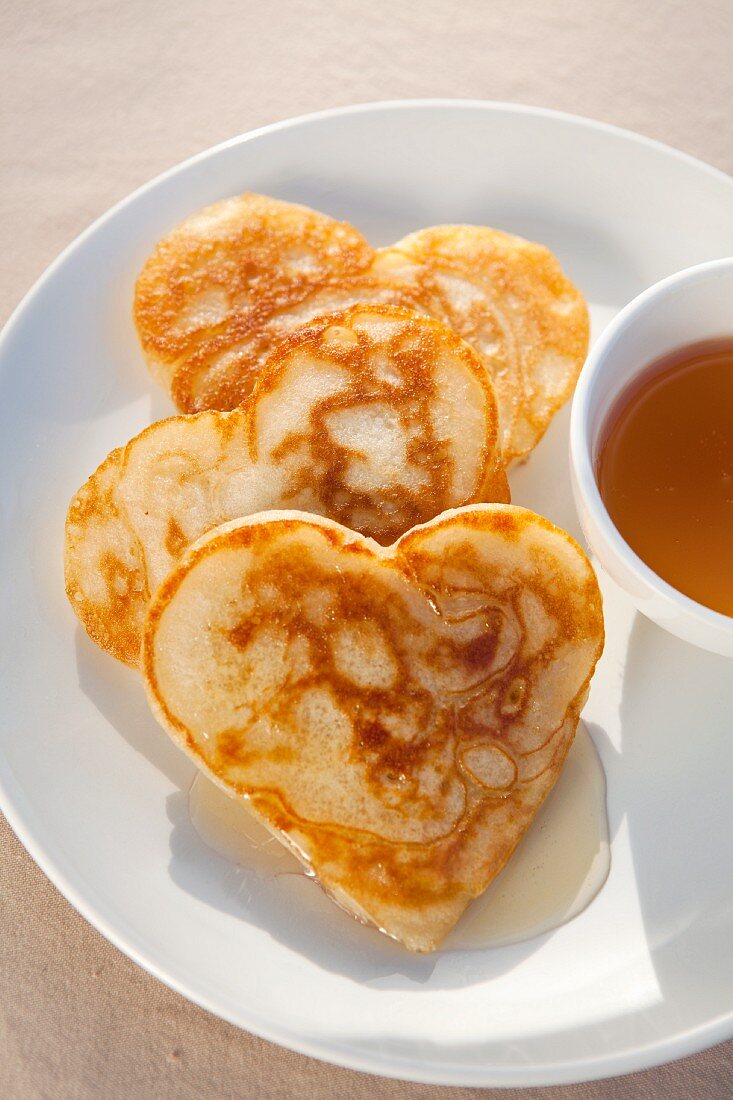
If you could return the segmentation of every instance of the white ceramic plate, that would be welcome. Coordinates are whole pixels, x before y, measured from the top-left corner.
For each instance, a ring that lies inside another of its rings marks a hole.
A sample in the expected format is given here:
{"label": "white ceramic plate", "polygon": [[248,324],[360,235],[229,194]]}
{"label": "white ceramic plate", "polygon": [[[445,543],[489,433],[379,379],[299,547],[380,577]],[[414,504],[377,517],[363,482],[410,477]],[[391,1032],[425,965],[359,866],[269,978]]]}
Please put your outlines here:
{"label": "white ceramic plate", "polygon": [[[144,368],[130,317],[133,279],[155,240],[192,209],[248,188],[299,201],[353,221],[377,245],[432,222],[485,222],[549,244],[592,303],[595,333],[639,290],[676,269],[733,252],[733,180],[683,155],[616,129],[549,112],[487,103],[417,102],[339,110],[268,127],[199,156],[143,188],[95,224],[51,267],[8,324],[0,350],[3,630],[0,771],[3,810],[33,856],[72,903],[107,937],[154,975],[216,1014],[283,1045],[347,1066],[414,1080],[473,1085],[543,1084],[617,1074],[683,1055],[733,1035],[733,803],[733,665],[669,637],[637,615],[610,581],[605,584],[608,643],[584,717],[606,767],[613,861],[606,887],[582,916],[551,934],[508,948],[414,958],[338,913],[305,878],[259,880],[205,851],[189,823],[186,796],[194,770],[149,716],[137,676],[94,648],[77,625],[63,592],[61,552],[64,512],[72,494],[109,450],[171,408]],[[514,498],[578,534],[567,469],[567,413],[563,413],[513,483]]]}

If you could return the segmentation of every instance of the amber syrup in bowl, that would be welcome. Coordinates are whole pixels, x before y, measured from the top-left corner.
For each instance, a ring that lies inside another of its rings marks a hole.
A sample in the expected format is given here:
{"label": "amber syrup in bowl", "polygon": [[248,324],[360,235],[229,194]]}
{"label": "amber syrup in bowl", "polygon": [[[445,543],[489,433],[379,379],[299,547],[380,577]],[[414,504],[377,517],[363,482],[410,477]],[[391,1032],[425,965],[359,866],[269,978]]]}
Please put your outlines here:
{"label": "amber syrup in bowl", "polygon": [[718,612],[733,617],[733,335],[680,348],[651,363],[615,400],[602,431],[596,466],[597,483],[609,516],[627,543],[651,569],[680,592]]}

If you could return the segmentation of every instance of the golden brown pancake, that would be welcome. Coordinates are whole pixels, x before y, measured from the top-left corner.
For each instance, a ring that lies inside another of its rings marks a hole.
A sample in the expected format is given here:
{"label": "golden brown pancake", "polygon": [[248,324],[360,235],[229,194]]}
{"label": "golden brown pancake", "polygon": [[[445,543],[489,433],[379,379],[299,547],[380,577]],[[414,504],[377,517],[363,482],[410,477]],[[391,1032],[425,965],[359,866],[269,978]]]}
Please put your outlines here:
{"label": "golden brown pancake", "polygon": [[587,351],[589,328],[586,301],[564,274],[552,253],[542,246],[484,226],[434,226],[409,235],[394,246],[374,252],[354,228],[302,207],[250,194],[216,204],[191,217],[160,242],[137,281],[134,316],[149,365],[182,411],[231,410],[246,398],[271,351],[282,339],[313,318],[360,303],[390,304],[414,309],[446,322],[479,353],[497,388],[505,462],[526,456],[543,435],[553,416],[570,396]]}
{"label": "golden brown pancake", "polygon": [[64,565],[67,596],[90,637],[102,648],[131,664],[137,664],[141,633],[150,594],[141,547],[117,492],[126,450],[123,446],[113,451],[72,499],[67,515],[65,531]]}
{"label": "golden brown pancake", "polygon": [[576,543],[549,522],[523,509],[498,504],[454,510],[406,534],[388,549],[331,521],[296,512],[266,513],[223,525],[188,549],[153,599],[144,633],[142,666],[152,709],[175,741],[225,790],[246,802],[255,815],[314,872],[324,889],[345,909],[416,951],[431,951],[506,863],[560,773],[604,642],[601,599],[593,569]]}
{"label": "golden brown pancake", "polygon": [[587,353],[589,334],[588,308],[584,298],[563,273],[555,256],[541,245],[487,227],[464,225],[446,225],[423,229],[378,252],[369,277],[401,287],[423,310],[448,324],[480,354],[494,382],[502,427],[502,447],[506,462],[526,456],[540,440],[554,415],[571,395]]}
{"label": "golden brown pancake", "polygon": [[151,372],[171,391],[182,412],[233,408],[252,388],[255,372],[275,345],[269,322],[274,313],[293,308],[314,289],[343,279],[369,266],[374,252],[355,227],[305,207],[250,193],[221,201],[190,216],[159,243],[137,280],[133,315]]}
{"label": "golden brown pancake", "polygon": [[72,500],[67,519],[65,565],[67,591],[72,605],[92,638],[118,658],[134,665],[138,662],[142,622],[149,599],[187,546],[221,522],[269,508],[292,507],[329,516],[386,544],[446,508],[467,502],[510,499],[498,441],[498,415],[491,385],[473,350],[439,322],[396,308],[360,306],[310,324],[284,342],[271,357],[250,398],[237,411],[174,417],[154,424],[108,458]]}

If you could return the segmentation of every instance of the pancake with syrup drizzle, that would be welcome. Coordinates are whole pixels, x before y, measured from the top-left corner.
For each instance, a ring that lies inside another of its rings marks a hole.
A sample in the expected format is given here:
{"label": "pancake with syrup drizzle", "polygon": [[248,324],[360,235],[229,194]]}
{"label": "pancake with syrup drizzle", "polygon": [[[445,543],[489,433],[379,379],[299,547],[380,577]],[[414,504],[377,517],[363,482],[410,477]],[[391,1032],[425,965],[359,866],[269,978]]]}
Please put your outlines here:
{"label": "pancake with syrup drizzle", "polygon": [[287,340],[272,355],[247,403],[232,412],[174,417],[154,424],[110,455],[74,497],[67,517],[65,559],[67,594],[91,638],[114,655],[134,666],[138,661],[142,626],[148,601],[188,545],[220,523],[264,509],[290,507],[329,516],[384,543],[450,507],[474,501],[510,499],[498,441],[498,415],[491,385],[474,352],[441,323],[397,308],[361,306],[311,323]]}
{"label": "pancake with syrup drizzle", "polygon": [[187,218],[159,243],[137,279],[133,314],[148,365],[157,380],[170,389],[178,406],[184,412],[233,408],[252,388],[255,373],[275,344],[269,321],[274,313],[292,308],[321,285],[339,281],[369,267],[374,252],[356,228],[308,208],[248,192],[213,204]]}
{"label": "pancake with syrup drizzle", "polygon": [[562,769],[603,643],[601,597],[591,565],[572,538],[532,512],[502,504],[455,509],[408,533],[388,549],[329,520],[294,512],[268,513],[225,524],[187,550],[151,604],[143,637],[142,668],[153,712],[174,740],[230,795],[243,799],[257,818],[306,865],[337,904],[416,951],[431,951],[506,863]]}

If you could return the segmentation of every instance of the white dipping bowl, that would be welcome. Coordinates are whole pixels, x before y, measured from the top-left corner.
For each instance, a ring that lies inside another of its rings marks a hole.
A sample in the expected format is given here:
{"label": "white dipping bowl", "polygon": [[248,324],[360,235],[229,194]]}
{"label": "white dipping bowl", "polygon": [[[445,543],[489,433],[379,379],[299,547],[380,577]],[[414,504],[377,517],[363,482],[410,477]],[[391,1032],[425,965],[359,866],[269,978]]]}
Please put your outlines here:
{"label": "white dipping bowl", "polygon": [[[609,516],[597,485],[596,470],[603,429],[611,407],[628,384],[654,360],[680,347],[708,339],[726,336],[733,338],[733,257],[691,267],[659,282],[637,297],[621,311],[595,344],[582,371],[572,403],[570,441],[573,490],[583,530],[594,555],[613,579],[627,592],[642,613],[673,634],[709,651],[733,657],[733,618],[710,609],[681,593],[659,576],[629,546]],[[731,567],[733,571],[733,549],[731,545]]]}

